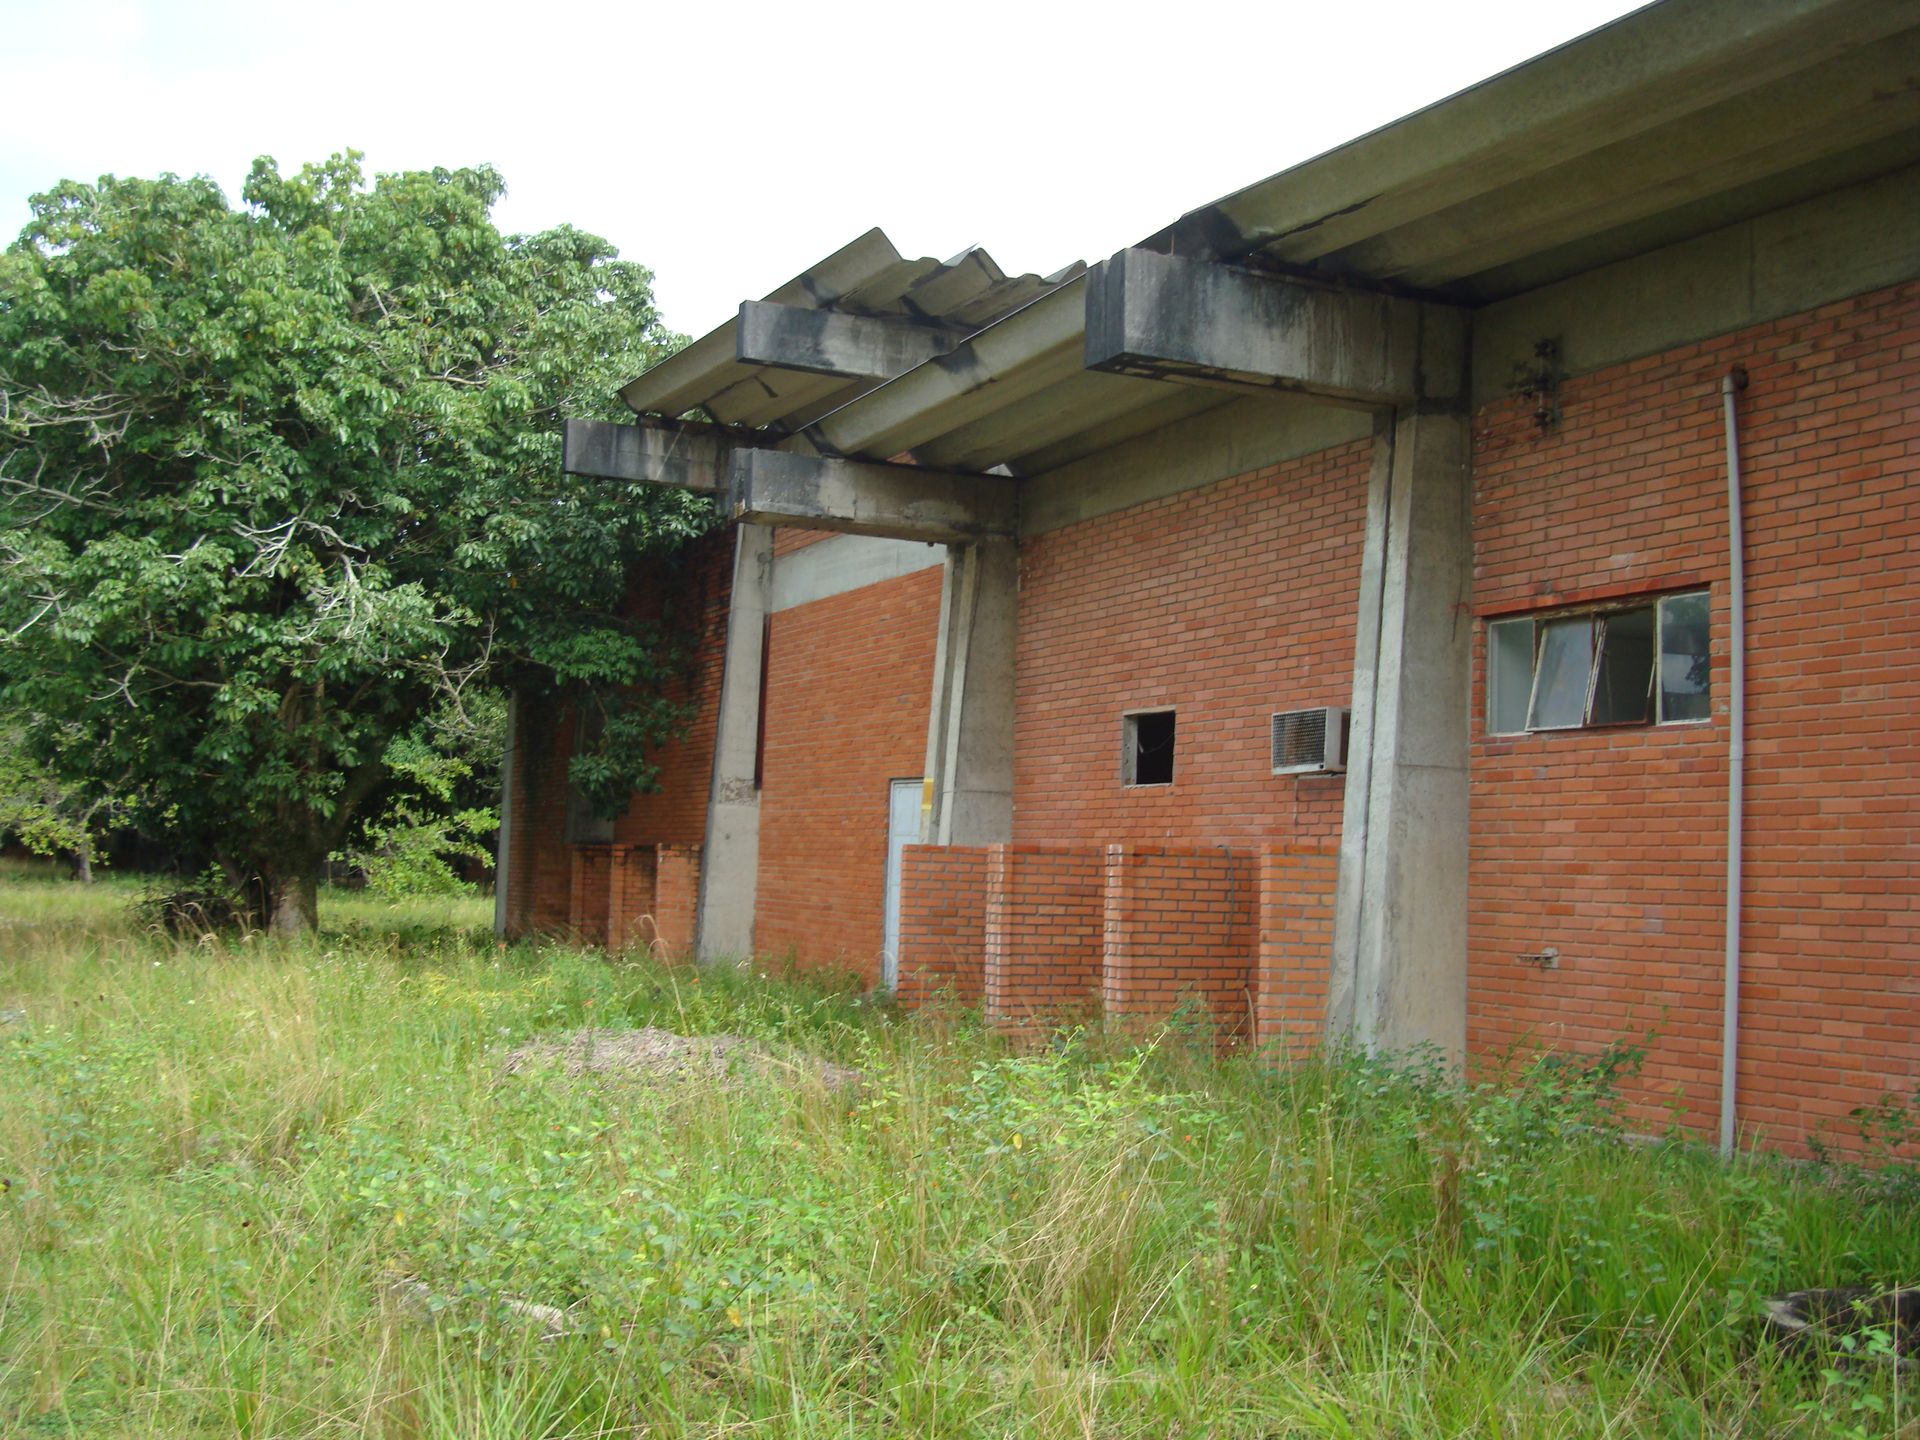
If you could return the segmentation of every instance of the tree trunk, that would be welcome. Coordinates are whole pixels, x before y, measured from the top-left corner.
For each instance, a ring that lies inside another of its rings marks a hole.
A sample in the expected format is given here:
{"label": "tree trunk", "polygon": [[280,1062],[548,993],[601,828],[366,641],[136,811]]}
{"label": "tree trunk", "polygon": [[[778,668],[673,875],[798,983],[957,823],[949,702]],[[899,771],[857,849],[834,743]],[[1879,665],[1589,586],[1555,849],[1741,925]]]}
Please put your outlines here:
{"label": "tree trunk", "polygon": [[268,932],[280,938],[295,939],[312,933],[317,928],[317,880],[311,868],[287,873],[276,874],[268,878],[270,906],[268,920]]}
{"label": "tree trunk", "polygon": [[82,842],[75,852],[74,872],[76,881],[84,885],[93,884],[92,851],[91,839]]}

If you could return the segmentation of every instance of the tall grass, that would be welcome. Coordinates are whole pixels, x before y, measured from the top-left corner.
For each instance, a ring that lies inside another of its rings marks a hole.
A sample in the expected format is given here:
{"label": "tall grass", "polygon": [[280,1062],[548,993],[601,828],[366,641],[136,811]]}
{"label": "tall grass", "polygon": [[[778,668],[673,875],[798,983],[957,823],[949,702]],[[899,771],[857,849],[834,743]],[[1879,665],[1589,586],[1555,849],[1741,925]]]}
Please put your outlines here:
{"label": "tall grass", "polygon": [[[1204,1037],[1166,1031],[1146,1044],[1080,1033],[1016,1051],[964,1013],[902,1016],[827,982],[611,962],[558,947],[496,946],[479,902],[432,915],[336,895],[310,945],[188,943],[139,932],[121,909],[128,892],[0,878],[0,1434],[101,1436],[1340,1435],[1359,1436],[1914,1435],[1914,1401],[1888,1370],[1779,1355],[1757,1339],[1758,1300],[1779,1288],[1920,1278],[1920,1212],[1901,1177],[1748,1159],[1730,1169],[1691,1148],[1629,1146],[1615,1135],[1602,1073],[1540,1069],[1480,1090],[1338,1057],[1285,1068],[1214,1058]],[[804,1064],[727,1083],[504,1070],[505,1051],[539,1035],[640,1025],[753,1035],[792,1059],[819,1054],[865,1072],[857,1091],[828,1091]]]}

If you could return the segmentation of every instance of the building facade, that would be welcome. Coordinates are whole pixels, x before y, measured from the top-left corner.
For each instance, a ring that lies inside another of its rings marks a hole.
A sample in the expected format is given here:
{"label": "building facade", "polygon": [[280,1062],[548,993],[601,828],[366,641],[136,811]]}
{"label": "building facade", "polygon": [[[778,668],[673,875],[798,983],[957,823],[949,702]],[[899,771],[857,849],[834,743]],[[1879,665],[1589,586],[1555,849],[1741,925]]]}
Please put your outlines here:
{"label": "building facade", "polygon": [[1651,1035],[1640,1101],[1697,1130],[1791,1145],[1844,1131],[1852,1108],[1920,1084],[1916,701],[1920,685],[1920,9],[1825,0],[1670,0],[1204,209],[1094,267],[1010,278],[977,251],[945,263],[904,259],[873,231],[626,388],[637,423],[570,432],[569,469],[711,490],[732,521],[659,578],[697,619],[694,727],[663,760],[664,785],[602,834],[568,815],[565,717],[516,715],[501,923],[718,957],[752,952],[851,969],[914,1004],[943,989],[1010,1019],[1082,1005],[1149,1019],[1193,1003],[1246,1039],[1493,1057],[1547,1045],[1582,1053]]}

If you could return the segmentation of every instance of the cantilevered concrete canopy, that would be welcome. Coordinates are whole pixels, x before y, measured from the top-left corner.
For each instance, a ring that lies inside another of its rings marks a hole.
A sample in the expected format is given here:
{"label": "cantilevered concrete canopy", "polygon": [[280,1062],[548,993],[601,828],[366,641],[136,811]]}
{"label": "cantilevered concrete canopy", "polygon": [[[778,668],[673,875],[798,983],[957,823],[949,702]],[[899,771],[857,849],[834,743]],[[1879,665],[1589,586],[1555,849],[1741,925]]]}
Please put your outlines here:
{"label": "cantilevered concrete canopy", "polygon": [[[1920,0],[1665,0],[1362,138],[1190,213],[1137,248],[1329,284],[1478,306],[1920,163]],[[768,297],[768,302],[939,325],[947,332],[926,360],[891,378],[811,373],[741,360],[739,323],[730,322],[633,382],[622,393],[637,412],[672,418],[700,405],[718,421],[769,428],[791,448],[863,459],[912,458],[943,470],[1037,476],[1233,399],[1221,387],[1085,369],[1086,287],[1078,266],[1046,278],[1006,278],[978,251],[945,265],[904,259],[874,230]]]}
{"label": "cantilevered concrete canopy", "polygon": [[1456,300],[1489,302],[1920,161],[1920,6],[1912,0],[1671,0],[1644,9],[1370,134],[1184,216],[1141,247],[1203,259],[1255,262],[1389,284]]}
{"label": "cantilevered concrete canopy", "polygon": [[[720,423],[792,431],[902,369],[895,357],[906,354],[914,364],[1083,272],[1079,262],[1052,276],[1006,275],[983,249],[973,248],[948,261],[904,259],[877,227],[816,264],[695,343],[657,365],[622,389],[623,398],[636,413],[674,417],[699,407]],[[835,361],[860,340],[882,363],[871,374]],[[786,365],[767,346],[798,330],[804,345]],[[889,326],[897,332],[892,345],[885,343]],[[798,326],[810,311],[817,323]]]}

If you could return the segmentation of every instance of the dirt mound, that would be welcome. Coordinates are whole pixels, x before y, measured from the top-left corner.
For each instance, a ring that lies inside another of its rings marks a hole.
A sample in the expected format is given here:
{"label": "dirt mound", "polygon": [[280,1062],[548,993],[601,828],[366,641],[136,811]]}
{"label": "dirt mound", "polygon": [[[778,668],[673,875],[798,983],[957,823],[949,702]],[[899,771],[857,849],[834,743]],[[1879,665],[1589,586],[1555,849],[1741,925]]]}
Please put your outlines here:
{"label": "dirt mound", "polygon": [[503,1069],[508,1076],[533,1068],[557,1064],[567,1076],[605,1075],[663,1082],[694,1079],[729,1085],[750,1076],[791,1084],[816,1082],[832,1093],[856,1087],[863,1078],[861,1071],[798,1052],[779,1053],[754,1038],[733,1034],[686,1037],[657,1027],[634,1029],[586,1029],[558,1036],[536,1038],[508,1053]]}

